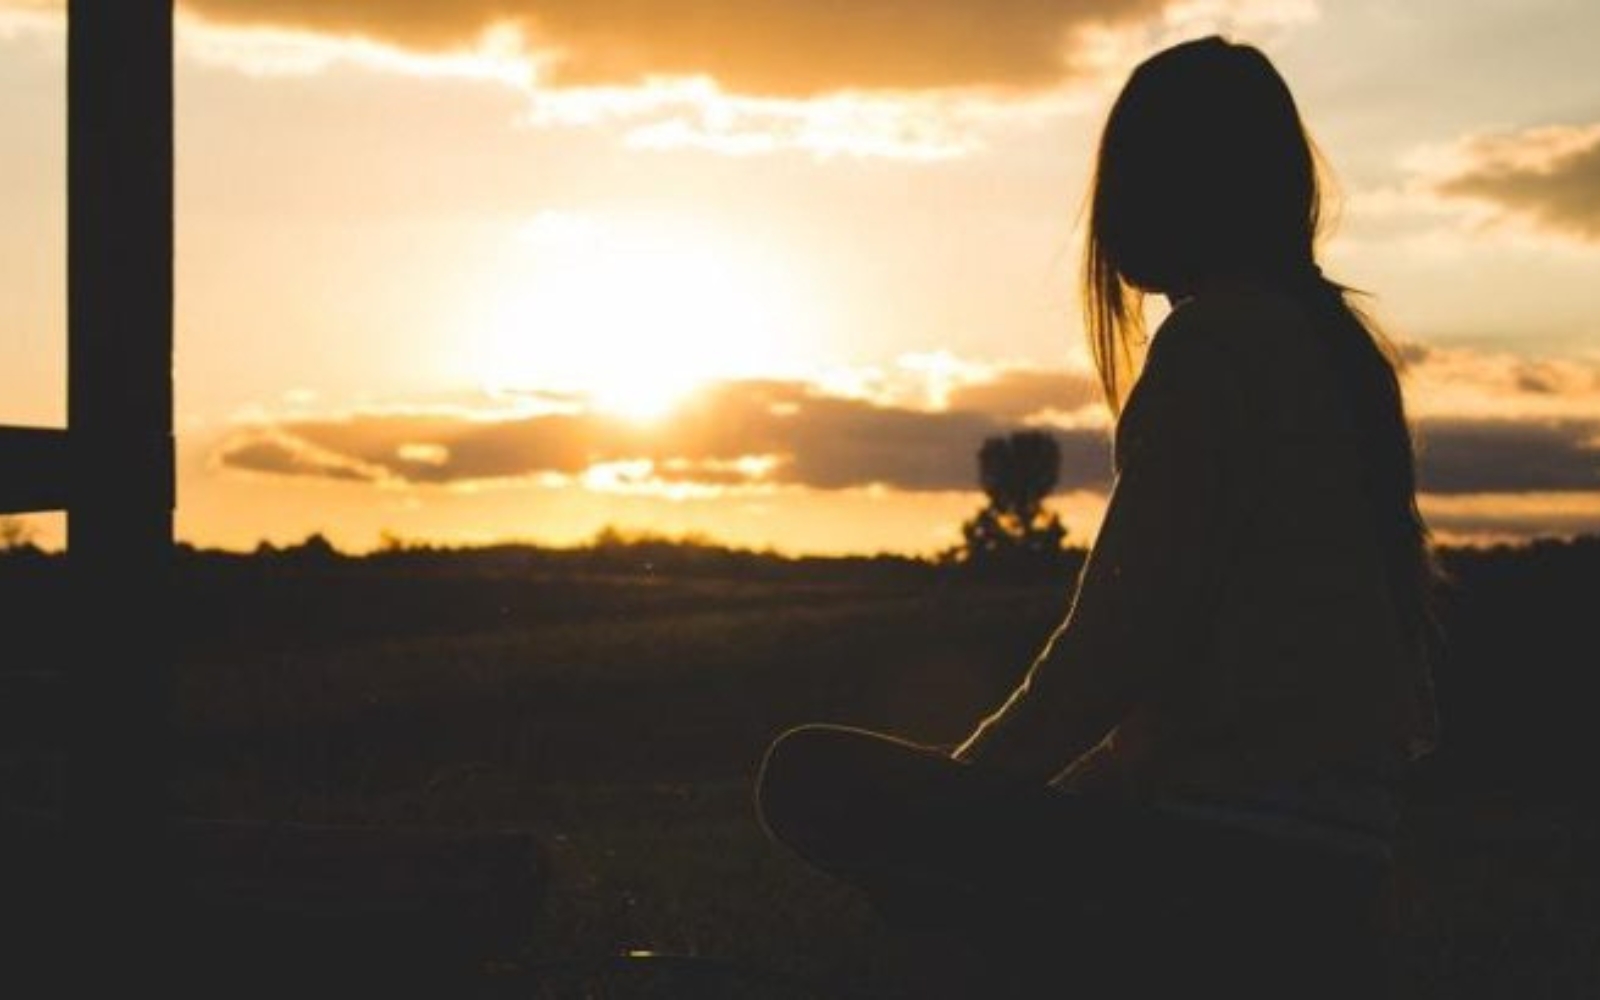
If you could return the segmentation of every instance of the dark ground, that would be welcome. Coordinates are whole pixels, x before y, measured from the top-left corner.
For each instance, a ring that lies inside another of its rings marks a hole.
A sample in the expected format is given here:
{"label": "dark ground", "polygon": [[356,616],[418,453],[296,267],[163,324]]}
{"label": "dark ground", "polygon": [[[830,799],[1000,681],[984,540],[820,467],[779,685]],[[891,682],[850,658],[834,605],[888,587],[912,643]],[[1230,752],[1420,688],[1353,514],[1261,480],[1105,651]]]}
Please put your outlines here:
{"label": "dark ground", "polygon": [[[697,549],[625,545],[583,557],[514,549],[469,553],[399,552],[357,560],[309,550],[245,557],[185,552],[177,576],[183,655],[174,678],[179,755],[172,788],[184,812],[201,816],[460,829],[531,828],[551,851],[553,883],[520,957],[531,960],[613,955],[630,948],[698,955],[884,992],[906,991],[920,964],[859,898],[767,843],[754,818],[749,789],[764,746],[787,726],[818,719],[886,729],[932,743],[955,740],[1010,687],[1068,601],[1072,564],[1044,583],[973,582],[944,569],[895,559],[799,562]],[[1393,915],[1403,998],[1584,998],[1600,996],[1600,807],[1588,769],[1600,749],[1592,708],[1595,582],[1600,579],[1600,541],[1448,554],[1455,581],[1444,607],[1449,646],[1437,672],[1444,728],[1442,750],[1415,774]],[[14,553],[0,557],[0,600],[15,665],[44,660],[39,637],[64,626],[60,560]],[[36,768],[0,759],[0,795],[8,802],[49,804],[53,791]]]}

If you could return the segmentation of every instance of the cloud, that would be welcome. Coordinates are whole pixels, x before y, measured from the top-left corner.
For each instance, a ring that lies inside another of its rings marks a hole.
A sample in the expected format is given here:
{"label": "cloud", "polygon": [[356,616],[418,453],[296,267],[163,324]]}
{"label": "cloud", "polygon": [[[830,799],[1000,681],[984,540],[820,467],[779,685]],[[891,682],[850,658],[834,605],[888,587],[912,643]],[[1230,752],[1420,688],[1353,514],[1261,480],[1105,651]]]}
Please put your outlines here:
{"label": "cloud", "polygon": [[[973,365],[943,354],[919,355],[888,371],[870,370],[819,384],[795,380],[732,380],[705,386],[662,420],[644,423],[585,408],[580,399],[564,397],[559,409],[535,392],[526,407],[500,400],[495,407],[371,410],[335,418],[292,413],[278,420],[255,419],[225,442],[219,460],[227,468],[408,486],[479,485],[541,478],[621,491],[688,490],[852,489],[875,485],[901,492],[973,489],[975,452],[985,437],[1025,426],[1049,427],[1063,449],[1062,491],[1104,489],[1109,475],[1108,432],[1092,377],[1072,370]],[[1600,366],[1578,361],[1553,361],[1412,344],[1407,353],[1419,444],[1419,480],[1422,490],[1439,495],[1541,493],[1600,490]]]}
{"label": "cloud", "polygon": [[[1316,18],[1315,0],[656,0],[179,0],[178,44],[183,57],[255,76],[306,75],[348,65],[381,72],[499,82],[528,97],[526,123],[545,128],[615,126],[628,149],[703,150],[736,157],[798,151],[819,159],[845,157],[927,162],[966,156],[984,148],[995,127],[1075,113],[1099,101],[1092,91],[1120,78],[1135,61],[1162,45],[1200,34],[1239,32],[1259,40]],[[0,33],[8,23],[61,26],[64,0],[0,0]]]}
{"label": "cloud", "polygon": [[[562,88],[532,92],[529,122],[536,125],[586,124],[603,119],[633,124],[624,137],[628,148],[647,150],[704,150],[732,156],[754,156],[785,150],[801,150],[821,160],[843,156],[923,161],[946,160],[970,154],[982,146],[982,127],[1019,110],[992,100],[951,100],[939,94],[838,94],[805,99],[743,96],[724,92],[714,80],[699,79],[657,81],[645,87]],[[1046,101],[1038,106],[1048,113],[1050,106]]]}
{"label": "cloud", "polygon": [[1585,125],[1542,126],[1515,132],[1471,134],[1446,147],[1421,152],[1414,162],[1432,192],[1445,198],[1469,201],[1486,208],[1494,219],[1514,218],[1544,231],[1591,243],[1600,243],[1600,123]]}
{"label": "cloud", "polygon": [[1555,358],[1531,356],[1505,351],[1429,346],[1410,341],[1401,348],[1406,367],[1407,406],[1413,416],[1426,418],[1468,416],[1506,420],[1588,420],[1600,418],[1600,363],[1579,357]]}
{"label": "cloud", "polygon": [[968,155],[986,146],[988,130],[1008,122],[1058,115],[1080,105],[1082,98],[1050,90],[947,88],[900,90],[841,87],[805,96],[736,89],[706,71],[695,75],[650,75],[613,81],[575,82],[556,73],[552,50],[532,49],[521,31],[504,27],[492,30],[471,47],[438,51],[401,48],[392,40],[314,32],[304,28],[251,26],[187,16],[180,21],[179,49],[186,58],[254,77],[306,76],[346,67],[387,74],[499,83],[519,92],[527,100],[519,122],[541,130],[610,128],[628,149],[652,151],[702,150],[741,158],[796,150],[820,160],[848,157],[930,162]]}
{"label": "cloud", "polygon": [[[969,490],[976,487],[975,454],[985,437],[1021,427],[1016,411],[993,413],[967,408],[921,409],[832,394],[798,381],[744,380],[708,386],[663,421],[644,425],[601,413],[548,413],[487,420],[446,413],[361,413],[338,419],[292,419],[242,428],[223,444],[218,457],[222,467],[264,473],[365,480],[394,485],[477,485],[542,478],[584,482],[593,488],[642,491],[660,484],[697,485],[725,491],[795,487],[836,490],[876,486],[903,491]],[[1102,427],[1057,430],[1063,453],[1062,490],[1103,489],[1109,474],[1108,438]],[[1024,371],[1015,378],[1024,402],[1041,401],[1041,375]],[[1003,396],[1011,376],[1000,372],[986,390]]]}
{"label": "cloud", "polygon": [[1048,87],[1082,69],[1084,32],[1140,22],[1161,13],[1168,0],[857,0],[847,3],[788,0],[340,0],[186,0],[186,10],[216,24],[294,30],[363,38],[415,51],[442,52],[473,48],[492,30],[515,30],[539,57],[542,81],[558,86],[632,85],[653,77],[709,76],[731,92],[780,96],[804,96],[848,90],[908,91],[957,88],[1034,89]]}
{"label": "cloud", "polygon": [[1424,491],[1439,495],[1567,493],[1600,490],[1600,362],[1579,357],[1549,358],[1514,353],[1408,342],[1402,346],[1408,409],[1417,426],[1419,486]]}
{"label": "cloud", "polygon": [[704,150],[737,157],[799,150],[815,158],[880,158],[924,162],[967,156],[985,147],[994,128],[1079,112],[1138,59],[1166,43],[1208,32],[1241,31],[1256,39],[1316,18],[1315,0],[754,0],[190,0],[181,0],[180,45],[185,56],[253,75],[309,74],[346,64],[384,72],[498,81],[527,94],[526,122],[542,128],[616,126],[629,149]]}
{"label": "cloud", "polygon": [[383,465],[366,462],[336,450],[319,446],[306,438],[279,428],[270,428],[234,442],[223,457],[227,465],[256,472],[344,481],[383,483],[393,478]]}
{"label": "cloud", "polygon": [[[297,406],[273,420],[260,413],[225,440],[213,458],[224,470],[367,484],[389,490],[479,491],[488,488],[562,487],[627,498],[667,501],[733,499],[762,504],[787,491],[928,495],[976,490],[975,452],[985,437],[1027,426],[1048,426],[1062,446],[1063,465],[1057,505],[1072,505],[1079,525],[1094,523],[1110,478],[1109,434],[1091,375],[1075,370],[977,364],[938,352],[903,359],[894,366],[841,373],[823,382],[747,379],[707,385],[663,419],[645,424],[593,410],[582,396],[518,395],[316,417]],[[1556,360],[1413,343],[1404,348],[1419,444],[1418,475],[1424,510],[1441,540],[1481,542],[1600,530],[1600,363],[1575,359]]]}
{"label": "cloud", "polygon": [[1015,368],[1007,370],[1000,376],[964,382],[948,391],[947,404],[951,409],[970,410],[991,414],[1000,419],[1025,423],[1036,423],[1048,415],[1085,412],[1084,422],[1102,418],[1105,413],[1099,380],[1087,372],[1037,368]]}
{"label": "cloud", "polygon": [[1459,418],[1421,421],[1418,433],[1422,446],[1418,462],[1419,487],[1426,492],[1445,494],[1584,491],[1600,490],[1600,420],[1526,421]]}

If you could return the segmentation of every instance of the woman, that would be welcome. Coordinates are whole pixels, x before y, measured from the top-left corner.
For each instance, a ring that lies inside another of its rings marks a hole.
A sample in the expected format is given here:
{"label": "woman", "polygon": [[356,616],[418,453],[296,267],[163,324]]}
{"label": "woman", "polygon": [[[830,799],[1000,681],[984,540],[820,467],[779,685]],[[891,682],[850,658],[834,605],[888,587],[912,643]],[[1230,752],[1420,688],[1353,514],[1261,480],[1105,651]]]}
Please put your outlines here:
{"label": "woman", "polygon": [[[1392,351],[1314,261],[1320,204],[1315,155],[1286,84],[1258,49],[1211,37],[1170,47],[1137,67],[1110,111],[1098,152],[1083,273],[1089,342],[1115,423],[1115,487],[1071,610],[1011,697],[951,752],[839,727],[809,726],[783,736],[767,754],[757,796],[769,832],[817,864],[862,885],[888,910],[932,913],[1001,900],[1134,900],[1143,908],[1212,877],[1214,898],[1249,908],[1233,887],[1244,873],[1297,899],[1368,898],[1391,853],[1403,767],[1432,746],[1436,728],[1426,662],[1432,565],[1427,531],[1415,505],[1413,453]],[[1172,310],[1144,350],[1141,322],[1144,295],[1165,295]]]}

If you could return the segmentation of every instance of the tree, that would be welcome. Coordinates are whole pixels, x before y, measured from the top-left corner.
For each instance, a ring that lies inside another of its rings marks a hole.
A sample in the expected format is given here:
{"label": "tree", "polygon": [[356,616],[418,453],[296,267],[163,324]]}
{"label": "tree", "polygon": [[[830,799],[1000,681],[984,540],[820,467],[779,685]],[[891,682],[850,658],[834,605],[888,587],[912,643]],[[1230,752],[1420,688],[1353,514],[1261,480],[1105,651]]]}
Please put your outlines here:
{"label": "tree", "polygon": [[321,531],[309,535],[298,544],[280,549],[278,554],[292,563],[308,566],[327,566],[342,558],[342,554]]}
{"label": "tree", "polygon": [[1053,565],[1060,557],[1067,532],[1057,515],[1044,507],[1043,502],[1059,481],[1061,454],[1057,441],[1049,432],[1030,430],[987,438],[978,452],[979,482],[989,502],[976,516],[962,525],[964,544],[958,556],[964,563],[985,568],[1022,571]]}

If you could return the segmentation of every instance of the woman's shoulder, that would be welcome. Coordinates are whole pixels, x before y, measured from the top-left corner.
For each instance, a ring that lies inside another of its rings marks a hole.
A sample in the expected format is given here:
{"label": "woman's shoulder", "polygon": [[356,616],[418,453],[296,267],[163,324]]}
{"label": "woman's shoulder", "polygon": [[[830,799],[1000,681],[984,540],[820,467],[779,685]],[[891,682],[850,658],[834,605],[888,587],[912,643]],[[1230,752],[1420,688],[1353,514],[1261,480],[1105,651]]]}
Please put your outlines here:
{"label": "woman's shoulder", "polygon": [[1130,397],[1117,437],[1119,452],[1131,451],[1156,423],[1182,422],[1209,429],[1239,448],[1262,436],[1297,435],[1327,423],[1336,389],[1325,352],[1307,311],[1291,296],[1270,289],[1241,287],[1210,290],[1177,304],[1152,337],[1141,375]]}
{"label": "woman's shoulder", "polygon": [[1164,337],[1173,344],[1183,344],[1185,353],[1227,354],[1250,348],[1295,346],[1310,343],[1311,322],[1303,305],[1290,294],[1269,287],[1239,284],[1210,289],[1179,301],[1157,331],[1156,343]]}
{"label": "woman's shoulder", "polygon": [[1222,440],[1233,439],[1244,416],[1243,395],[1251,391],[1249,372],[1240,364],[1233,334],[1239,323],[1232,304],[1208,295],[1178,303],[1152,335],[1141,369],[1118,420],[1115,442],[1118,466],[1150,439],[1166,440],[1207,436]]}
{"label": "woman's shoulder", "polygon": [[1266,287],[1241,285],[1208,290],[1177,304],[1153,336],[1148,359],[1154,367],[1206,372],[1214,382],[1235,391],[1295,384],[1303,389],[1321,381],[1326,372],[1325,350],[1306,307],[1290,294]]}

